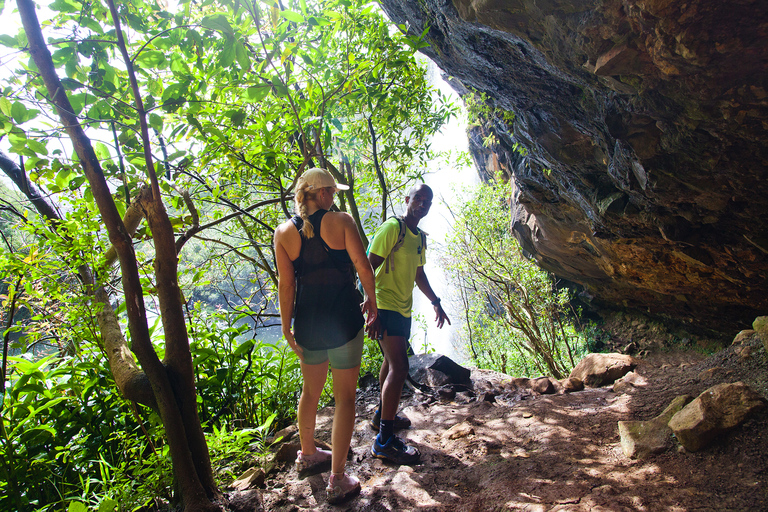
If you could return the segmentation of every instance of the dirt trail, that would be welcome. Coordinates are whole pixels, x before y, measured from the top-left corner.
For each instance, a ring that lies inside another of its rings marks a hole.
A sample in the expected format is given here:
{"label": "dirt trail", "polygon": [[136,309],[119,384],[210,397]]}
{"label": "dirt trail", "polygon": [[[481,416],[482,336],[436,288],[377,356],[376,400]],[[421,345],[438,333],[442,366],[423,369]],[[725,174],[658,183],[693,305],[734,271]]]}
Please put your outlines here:
{"label": "dirt trail", "polygon": [[[630,394],[614,394],[610,386],[568,394],[536,396],[513,403],[466,401],[461,394],[452,402],[442,402],[418,393],[404,399],[404,410],[414,425],[401,435],[419,447],[423,461],[414,467],[389,465],[369,455],[373,434],[367,422],[375,405],[377,387],[359,391],[357,420],[348,469],[362,481],[362,495],[344,505],[330,506],[324,501],[327,473],[300,480],[289,462],[268,476],[263,494],[266,511],[342,510],[353,511],[669,511],[768,511],[768,413],[765,409],[703,451],[694,454],[675,449],[645,461],[631,461],[621,451],[616,421],[649,419],[660,413],[674,397],[685,393],[694,396],[720,382],[743,381],[768,398],[768,357],[758,339],[749,342],[748,358],[734,346],[706,359],[694,352],[663,352],[646,356],[637,370],[649,383]],[[317,433],[319,439],[329,441],[331,409],[320,412]],[[473,379],[496,379],[504,377],[487,372],[473,372]],[[454,440],[445,433],[454,426]]]}

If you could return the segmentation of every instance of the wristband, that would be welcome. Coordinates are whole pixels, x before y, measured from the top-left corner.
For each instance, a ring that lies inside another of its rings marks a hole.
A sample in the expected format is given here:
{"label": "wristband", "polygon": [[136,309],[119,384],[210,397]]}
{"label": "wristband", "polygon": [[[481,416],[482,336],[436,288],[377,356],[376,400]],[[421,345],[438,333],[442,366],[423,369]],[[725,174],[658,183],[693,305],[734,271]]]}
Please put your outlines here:
{"label": "wristband", "polygon": [[436,298],[435,300],[430,303],[434,306],[436,306],[440,305],[441,300],[440,298]]}

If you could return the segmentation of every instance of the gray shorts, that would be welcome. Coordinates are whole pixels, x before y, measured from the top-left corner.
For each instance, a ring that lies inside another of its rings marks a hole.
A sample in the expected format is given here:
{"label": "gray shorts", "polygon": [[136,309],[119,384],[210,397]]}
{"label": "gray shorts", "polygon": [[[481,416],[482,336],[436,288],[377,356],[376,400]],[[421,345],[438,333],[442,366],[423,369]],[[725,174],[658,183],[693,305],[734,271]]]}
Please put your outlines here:
{"label": "gray shorts", "polygon": [[354,368],[360,365],[364,346],[364,329],[361,328],[356,337],[347,343],[337,348],[324,350],[310,350],[302,347],[304,360],[304,364],[311,365],[321,364],[330,361],[330,367],[334,369],[342,370]]}

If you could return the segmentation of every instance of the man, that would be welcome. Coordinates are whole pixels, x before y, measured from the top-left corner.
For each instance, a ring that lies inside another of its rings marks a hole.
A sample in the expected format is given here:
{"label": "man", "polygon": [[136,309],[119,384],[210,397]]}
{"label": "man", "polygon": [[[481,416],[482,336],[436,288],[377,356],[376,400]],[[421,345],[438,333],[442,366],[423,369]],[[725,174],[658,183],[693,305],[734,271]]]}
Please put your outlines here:
{"label": "man", "polygon": [[[378,339],[384,358],[379,377],[381,392],[380,404],[371,423],[372,427],[379,431],[371,450],[373,455],[400,464],[413,464],[419,460],[420,454],[416,448],[406,444],[394,433],[395,429],[410,427],[410,420],[396,414],[409,367],[407,349],[410,336],[412,300],[414,282],[431,302],[435,309],[437,325],[440,329],[449,320],[430,284],[424,271],[426,244],[426,237],[417,227],[420,220],[426,216],[432,204],[433,192],[426,184],[413,186],[406,198],[406,213],[402,219],[390,218],[379,227],[370,246],[368,257],[376,276],[376,294],[379,311],[378,319],[367,329],[371,339]],[[400,230],[403,221],[406,229]]]}

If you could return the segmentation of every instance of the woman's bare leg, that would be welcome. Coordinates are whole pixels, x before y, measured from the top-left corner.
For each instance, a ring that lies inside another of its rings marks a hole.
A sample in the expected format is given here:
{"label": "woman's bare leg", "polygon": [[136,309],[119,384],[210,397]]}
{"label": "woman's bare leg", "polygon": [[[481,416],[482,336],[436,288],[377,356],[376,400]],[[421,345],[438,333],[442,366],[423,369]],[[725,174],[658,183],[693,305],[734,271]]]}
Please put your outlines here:
{"label": "woman's bare leg", "polygon": [[314,438],[317,410],[320,397],[326,380],[328,369],[328,361],[315,365],[308,365],[301,362],[301,369],[303,377],[303,386],[298,408],[298,421],[301,446],[301,450],[303,454],[309,456],[315,453],[316,449]]}
{"label": "woman's bare leg", "polygon": [[332,473],[339,475],[343,474],[354,428],[355,412],[355,401],[359,370],[359,366],[345,370],[332,369],[335,406],[332,434]]}

